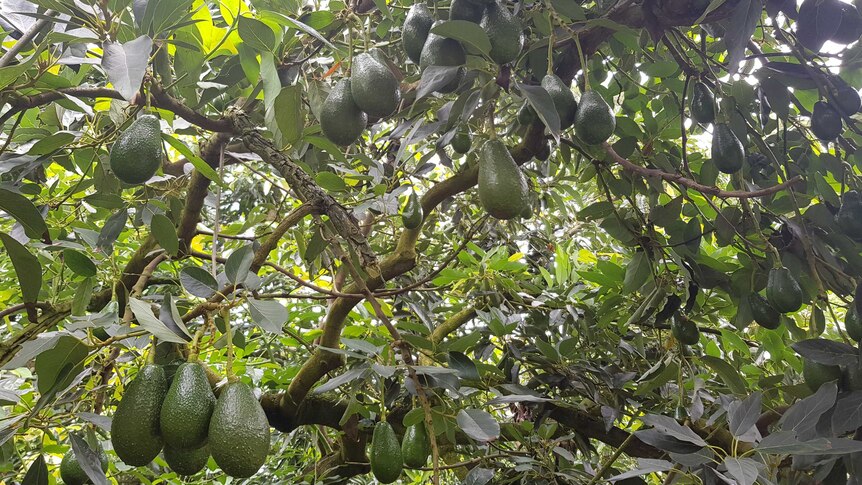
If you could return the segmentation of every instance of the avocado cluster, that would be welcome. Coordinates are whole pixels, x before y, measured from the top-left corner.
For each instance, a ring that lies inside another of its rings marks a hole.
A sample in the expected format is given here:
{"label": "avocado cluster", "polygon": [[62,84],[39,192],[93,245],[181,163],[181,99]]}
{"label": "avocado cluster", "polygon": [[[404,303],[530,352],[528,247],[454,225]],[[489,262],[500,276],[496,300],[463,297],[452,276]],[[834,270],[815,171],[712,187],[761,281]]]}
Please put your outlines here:
{"label": "avocado cluster", "polygon": [[227,383],[216,399],[209,382],[205,368],[199,361],[180,364],[170,383],[162,366],[154,364],[145,365],[126,389],[113,417],[111,428],[111,440],[118,457],[129,466],[146,466],[162,451],[168,465],[178,474],[187,476],[196,474],[206,466],[210,456],[227,475],[242,478],[252,476],[264,463],[270,447],[270,431],[268,421],[261,406],[248,385],[238,381]]}
{"label": "avocado cluster", "polygon": [[381,484],[387,484],[395,482],[401,474],[404,466],[412,468],[420,468],[425,465],[431,453],[430,442],[424,422],[408,426],[400,444],[391,425],[385,421],[380,421],[374,427],[370,449],[369,458],[372,474]]}
{"label": "avocado cluster", "polygon": [[[847,44],[857,41],[862,35],[862,15],[854,5],[837,0],[806,0],[800,5],[796,34],[799,41],[806,48],[816,52],[820,51],[826,41],[830,41],[841,44]],[[837,23],[831,19],[838,19]],[[821,19],[830,19],[828,22]]]}

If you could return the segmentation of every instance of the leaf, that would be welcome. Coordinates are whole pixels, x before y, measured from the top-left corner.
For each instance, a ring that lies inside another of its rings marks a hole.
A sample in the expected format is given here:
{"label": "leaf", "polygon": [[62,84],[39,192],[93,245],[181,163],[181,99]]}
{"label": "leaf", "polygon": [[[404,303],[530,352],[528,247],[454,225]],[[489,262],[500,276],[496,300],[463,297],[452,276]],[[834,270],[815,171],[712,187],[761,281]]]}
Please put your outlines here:
{"label": "leaf", "polygon": [[218,290],[218,284],[214,277],[208,272],[200,267],[192,266],[187,266],[180,271],[180,281],[184,289],[190,294],[200,298],[209,298],[215,294]]}
{"label": "leaf", "polygon": [[343,50],[333,44],[316,30],[303,22],[276,12],[269,11],[268,13],[272,14],[272,19],[284,25],[300,30],[312,36],[334,51],[341,52]]}
{"label": "leaf", "polygon": [[123,208],[108,218],[99,235],[96,244],[98,248],[107,253],[112,251],[114,243],[125,227],[128,217],[128,210]]}
{"label": "leaf", "polygon": [[552,399],[526,394],[515,394],[513,395],[501,396],[488,401],[486,405],[492,405],[514,403],[535,402],[533,403],[549,402],[553,401]]}
{"label": "leaf", "polygon": [[90,303],[92,295],[92,291],[96,283],[96,278],[92,277],[86,277],[80,284],[76,290],[73,300],[71,310],[72,315],[77,316],[85,316],[87,308]]}
{"label": "leaf", "polygon": [[21,483],[23,485],[48,485],[49,482],[48,477],[49,475],[47,466],[44,457],[40,454],[32,463],[29,468]]}
{"label": "leaf", "polygon": [[704,363],[715,371],[722,380],[734,394],[741,395],[747,394],[747,386],[737,370],[724,360],[711,356],[704,356],[700,358]]}
{"label": "leaf", "polygon": [[31,155],[48,155],[74,142],[80,136],[68,131],[59,131],[41,139],[34,144],[27,153]]}
{"label": "leaf", "polygon": [[318,173],[315,179],[318,185],[330,192],[339,192],[347,190],[347,185],[341,177],[333,172],[325,171]]}
{"label": "leaf", "polygon": [[183,155],[195,168],[200,173],[210,180],[227,189],[227,187],[223,182],[214,168],[198,156],[184,143],[178,139],[166,133],[162,133],[162,139]]}
{"label": "leaf", "polygon": [[478,467],[475,467],[468,473],[464,480],[463,485],[488,485],[494,477],[494,471],[490,469]]}
{"label": "leaf", "polygon": [[791,430],[796,431],[796,436],[803,441],[816,437],[816,426],[822,415],[832,408],[836,401],[838,389],[835,382],[828,382],[820,386],[816,393],[797,402],[785,412],[779,422],[782,430]]}
{"label": "leaf", "polygon": [[704,448],[686,441],[682,441],[668,435],[657,429],[653,428],[634,432],[636,437],[645,443],[661,450],[673,453],[689,454],[697,452]]}
{"label": "leaf", "polygon": [[460,66],[428,66],[422,73],[416,95],[416,102],[428,95],[446,86],[458,76],[460,70],[464,68]]}
{"label": "leaf", "polygon": [[259,52],[273,52],[276,42],[275,35],[273,31],[269,26],[257,19],[246,16],[239,16],[237,28],[239,35],[243,42]]}
{"label": "leaf", "polygon": [[48,231],[47,226],[40,212],[28,198],[20,194],[4,189],[0,188],[0,209],[7,213],[23,226],[26,235],[32,239],[41,239]]}
{"label": "leaf", "polygon": [[456,40],[474,47],[480,52],[486,56],[490,53],[491,45],[489,38],[486,32],[476,23],[464,20],[447,20],[435,25],[431,30],[432,33],[448,38]]}
{"label": "leaf", "polygon": [[69,248],[63,250],[63,259],[67,267],[80,276],[89,277],[97,276],[97,267],[93,261],[86,255],[79,251]]}
{"label": "leaf", "polygon": [[759,474],[758,469],[757,462],[749,458],[743,458],[727,457],[724,462],[727,472],[736,479],[738,485],[753,485],[757,480]]}
{"label": "leaf", "polygon": [[639,458],[637,464],[637,468],[615,476],[608,478],[608,481],[613,482],[641,476],[651,473],[655,473],[667,471],[673,468],[674,464],[668,461],[655,459]]}
{"label": "leaf", "polygon": [[[76,338],[65,335],[59,338],[51,349],[40,353],[36,358],[34,366],[38,378],[37,386],[40,393],[46,394],[53,388],[62,389],[69,385],[77,373],[70,370],[77,369],[79,373],[83,368],[81,364],[89,353],[89,347]],[[64,368],[69,369],[64,372]]]}
{"label": "leaf", "polygon": [[845,343],[831,340],[821,339],[809,339],[791,344],[791,347],[800,355],[805,358],[821,364],[832,365],[847,365],[856,364],[858,360],[857,352],[855,348]]}
{"label": "leaf", "polygon": [[641,419],[644,423],[653,427],[660,432],[666,435],[682,441],[688,442],[701,447],[707,446],[707,443],[698,435],[688,427],[680,424],[672,417],[650,414],[642,417]]}
{"label": "leaf", "polygon": [[841,397],[837,402],[832,417],[832,431],[834,435],[841,435],[854,430],[862,426],[862,391],[854,391]]}
{"label": "leaf", "polygon": [[182,338],[192,339],[192,335],[188,330],[183,322],[172,296],[169,294],[164,295],[160,309],[159,320],[169,329],[175,334]]}
{"label": "leaf", "polygon": [[225,273],[229,282],[235,285],[239,285],[245,282],[249,274],[254,255],[253,249],[253,245],[250,243],[232,252],[225,264]]}
{"label": "leaf", "polygon": [[35,303],[38,299],[42,284],[42,268],[37,258],[26,249],[22,244],[6,233],[0,232],[0,238],[12,262],[21,289],[23,301],[30,303]]}
{"label": "leaf", "polygon": [[186,339],[178,335],[173,331],[166,327],[159,319],[155,317],[150,304],[135,298],[129,298],[129,305],[139,325],[147,331],[161,340],[180,344],[187,343],[191,339]]}
{"label": "leaf", "polygon": [[152,233],[160,246],[171,256],[175,256],[179,250],[179,242],[176,229],[173,223],[168,217],[163,214],[156,214],[152,216],[150,224]]}
{"label": "leaf", "polygon": [[729,19],[724,39],[728,52],[727,65],[728,63],[728,72],[732,74],[737,72],[740,63],[744,56],[746,47],[752,36],[756,26],[761,17],[763,6],[761,0],[742,0],[736,5],[733,13]]}
{"label": "leaf", "polygon": [[101,64],[114,88],[127,101],[131,102],[141,86],[148,63],[153,44],[152,39],[148,36],[144,35],[124,44],[114,42],[104,43],[103,48],[104,52]]}
{"label": "leaf", "polygon": [[764,438],[755,448],[758,452],[763,453],[781,455],[843,455],[862,451],[862,441],[840,438],[821,438],[805,441],[801,441],[796,438],[794,431],[783,430],[771,434]]}
{"label": "leaf", "polygon": [[490,414],[482,410],[474,409],[462,409],[458,414],[456,420],[460,428],[466,435],[475,440],[481,442],[488,442],[496,440],[500,434],[500,425]]}
{"label": "leaf", "polygon": [[627,266],[622,289],[623,293],[633,293],[642,287],[651,275],[651,265],[649,259],[644,251],[637,251]]}
{"label": "leaf", "polygon": [[524,96],[529,104],[535,111],[539,117],[551,133],[558,139],[561,132],[561,122],[557,111],[550,95],[543,87],[516,83],[515,86]]}
{"label": "leaf", "polygon": [[108,485],[109,483],[104,472],[101,467],[100,456],[92,449],[91,449],[84,439],[76,433],[70,433],[69,435],[74,453],[77,461],[84,472],[90,479],[94,485]]}
{"label": "leaf", "polygon": [[101,429],[106,432],[110,432],[111,424],[112,420],[110,417],[97,414],[89,412],[78,412],[78,417],[86,421],[95,425]]}
{"label": "leaf", "polygon": [[282,145],[294,144],[301,139],[305,122],[303,114],[302,91],[300,85],[293,85],[282,88],[274,103],[272,111],[274,115],[275,126],[280,137]]}
{"label": "leaf", "polygon": [[314,394],[321,394],[335,389],[344,384],[357,380],[364,379],[370,371],[367,367],[356,368],[351,369],[336,377],[329,380],[314,390]]}
{"label": "leaf", "polygon": [[474,380],[479,380],[480,376],[475,363],[466,355],[460,352],[450,351],[448,354],[449,366],[457,371],[460,378]]}
{"label": "leaf", "polygon": [[279,334],[283,333],[283,327],[288,319],[288,313],[286,308],[281,303],[271,300],[259,300],[252,298],[248,299],[249,308],[252,318],[256,324],[265,330],[274,333]]}
{"label": "leaf", "polygon": [[728,411],[728,418],[730,431],[734,436],[739,437],[745,434],[751,427],[755,425],[761,413],[762,401],[762,393],[758,391],[754,393],[742,401],[736,401],[730,404]]}

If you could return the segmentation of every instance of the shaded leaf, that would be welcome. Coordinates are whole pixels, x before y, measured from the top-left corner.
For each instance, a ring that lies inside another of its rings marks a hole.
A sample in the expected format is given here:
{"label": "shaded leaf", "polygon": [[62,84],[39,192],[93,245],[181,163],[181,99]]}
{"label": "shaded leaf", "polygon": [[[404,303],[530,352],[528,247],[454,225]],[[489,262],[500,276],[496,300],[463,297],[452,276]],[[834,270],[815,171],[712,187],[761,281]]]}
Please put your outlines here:
{"label": "shaded leaf", "polygon": [[36,257],[32,254],[20,243],[11,236],[5,233],[0,232],[0,238],[11,260],[16,273],[22,294],[22,298],[26,302],[32,303],[37,302],[42,283],[42,268],[40,263]]}
{"label": "shaded leaf", "polygon": [[180,343],[187,343],[190,339],[183,338],[167,327],[155,316],[149,303],[134,298],[130,298],[129,305],[139,325],[152,334],[161,340],[169,342]]}
{"label": "shaded leaf", "polygon": [[209,298],[215,294],[218,290],[218,284],[215,278],[208,272],[200,267],[192,266],[187,266],[180,271],[180,281],[184,289],[189,293],[200,298]]}
{"label": "shaded leaf", "polygon": [[458,414],[456,420],[461,430],[471,438],[477,441],[484,442],[488,442],[496,440],[500,433],[500,426],[493,416],[484,411],[476,409],[462,409]]}
{"label": "shaded leaf", "polygon": [[28,198],[20,194],[4,189],[0,188],[0,209],[12,216],[24,229],[26,235],[32,239],[41,239],[48,231],[47,226],[40,212]]}

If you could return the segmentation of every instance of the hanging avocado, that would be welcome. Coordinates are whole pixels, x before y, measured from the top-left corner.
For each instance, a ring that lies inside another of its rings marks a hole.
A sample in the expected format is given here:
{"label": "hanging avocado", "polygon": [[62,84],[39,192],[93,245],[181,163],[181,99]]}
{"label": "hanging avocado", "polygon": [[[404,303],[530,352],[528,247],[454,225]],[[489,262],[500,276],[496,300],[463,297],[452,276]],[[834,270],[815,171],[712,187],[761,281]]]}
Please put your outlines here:
{"label": "hanging avocado", "polygon": [[712,160],[716,167],[722,172],[728,174],[734,174],[742,168],[745,155],[743,146],[728,124],[724,123],[718,123],[714,126],[713,133],[711,151]]}
{"label": "hanging avocado", "polygon": [[369,459],[371,470],[375,478],[382,484],[387,484],[395,482],[401,474],[403,466],[401,445],[398,441],[394,431],[390,424],[382,420],[376,424],[373,432]]}
{"label": "hanging avocado", "polygon": [[851,305],[846,312],[844,322],[846,331],[849,337],[855,341],[859,342],[862,341],[862,318],[856,310],[855,305]]}
{"label": "hanging avocado", "polygon": [[857,241],[862,241],[862,194],[856,191],[852,190],[844,193],[841,199],[842,203],[838,213],[835,218],[836,224],[840,230],[849,237]]}
{"label": "hanging avocado", "polygon": [[226,475],[237,478],[245,478],[254,475],[265,462],[270,448],[270,429],[266,415],[251,387],[240,381],[228,383],[222,390],[215,405],[210,423],[208,447],[213,458]]}
{"label": "hanging avocado", "polygon": [[749,302],[753,318],[756,323],[761,326],[768,329],[775,329],[779,327],[780,323],[780,313],[774,309],[764,297],[757,293],[752,293],[749,298]]}
{"label": "hanging avocado", "polygon": [[839,366],[829,365],[819,363],[803,358],[803,378],[805,383],[812,392],[816,392],[823,384],[841,379],[841,371]]}
{"label": "hanging avocado", "polygon": [[168,389],[166,376],[161,366],[149,364],[141,368],[133,381],[127,386],[115,413],[111,425],[111,439],[115,453],[125,464],[132,466],[143,466],[149,464],[161,451],[163,444],[160,429],[160,414],[162,402]]}
{"label": "hanging avocado", "polygon": [[494,139],[487,142],[482,146],[479,156],[478,190],[480,202],[485,210],[495,218],[505,220],[512,219],[522,214],[527,203],[528,188],[526,179],[502,141]]}
{"label": "hanging avocado", "polygon": [[578,108],[578,105],[569,86],[562,81],[559,77],[553,74],[548,74],[541,80],[541,85],[548,93],[553,101],[560,120],[561,131],[569,128],[574,122]]}
{"label": "hanging avocado", "polygon": [[581,97],[579,101],[574,124],[576,134],[582,140],[591,145],[597,145],[603,143],[612,135],[615,128],[615,118],[613,112],[607,102],[596,91],[586,91]]}
{"label": "hanging avocado", "polygon": [[[456,40],[448,38],[430,32],[420,55],[420,68],[423,70],[430,66],[463,66],[466,62],[466,53],[462,45]],[[465,69],[462,67],[457,70],[453,80],[438,90],[438,92],[445,93],[451,92],[458,88],[465,75]],[[433,25],[439,25],[439,21]]]}
{"label": "hanging avocado", "polygon": [[517,119],[518,123],[522,126],[527,126],[531,124],[538,119],[538,115],[529,103],[525,102],[519,110],[517,114]]}
{"label": "hanging avocado", "polygon": [[398,81],[388,66],[380,62],[369,53],[361,53],[354,58],[351,70],[350,86],[354,103],[363,111],[369,115],[378,118],[383,118],[393,113],[397,108],[401,98]]}
{"label": "hanging avocado", "polygon": [[811,130],[820,140],[827,141],[833,140],[839,136],[843,131],[843,124],[840,113],[828,103],[819,100],[814,106],[811,118]]}
{"label": "hanging avocado", "polygon": [[485,7],[482,3],[471,0],[452,0],[450,5],[449,16],[449,20],[463,20],[475,23],[480,23]]}
{"label": "hanging avocado", "polygon": [[671,322],[671,331],[674,338],[682,344],[691,346],[692,345],[696,345],[699,341],[700,333],[698,328],[695,323],[686,317],[681,315],[676,315]]}
{"label": "hanging avocado", "polygon": [[693,118],[700,123],[712,123],[715,119],[715,99],[713,94],[709,87],[702,82],[698,81],[694,86],[690,103],[690,111]]}
{"label": "hanging avocado", "polygon": [[358,140],[367,125],[367,115],[355,103],[351,91],[351,82],[349,78],[340,81],[333,87],[323,104],[320,115],[320,122],[323,133],[329,140],[338,145],[345,146],[350,145]]}
{"label": "hanging avocado", "polygon": [[163,154],[161,132],[158,118],[150,114],[144,114],[134,121],[117,139],[111,148],[110,157],[110,166],[115,176],[123,182],[133,185],[142,184],[154,176],[162,162]]}
{"label": "hanging avocado", "polygon": [[401,214],[402,222],[404,227],[410,230],[414,230],[421,226],[424,217],[421,203],[415,191],[411,191],[406,205]]}
{"label": "hanging avocado", "polygon": [[402,44],[409,59],[415,64],[419,64],[422,50],[434,21],[433,15],[425,3],[419,2],[414,4],[409,10],[402,28]]}
{"label": "hanging avocado", "polygon": [[425,422],[420,422],[407,428],[403,438],[401,447],[404,464],[408,467],[413,468],[419,468],[425,465],[431,453],[430,441],[426,429]]}
{"label": "hanging avocado", "polygon": [[769,303],[774,309],[781,313],[791,313],[797,311],[801,308],[803,301],[803,293],[801,288],[789,269],[781,267],[779,268],[774,268],[769,272],[766,290],[766,296]]}
{"label": "hanging avocado", "polygon": [[488,36],[491,46],[489,55],[494,62],[501,65],[514,61],[522,50],[524,42],[523,29],[518,19],[510,13],[504,5],[494,2],[486,7],[479,24]]}
{"label": "hanging avocado", "polygon": [[843,114],[847,116],[850,116],[858,112],[862,106],[862,101],[857,90],[836,76],[835,80],[836,88],[832,93],[836,105]]}
{"label": "hanging avocado", "polygon": [[464,130],[459,130],[453,137],[451,141],[450,140],[450,145],[454,152],[458,154],[465,154],[469,152],[472,146],[472,140],[470,135],[468,131]]}

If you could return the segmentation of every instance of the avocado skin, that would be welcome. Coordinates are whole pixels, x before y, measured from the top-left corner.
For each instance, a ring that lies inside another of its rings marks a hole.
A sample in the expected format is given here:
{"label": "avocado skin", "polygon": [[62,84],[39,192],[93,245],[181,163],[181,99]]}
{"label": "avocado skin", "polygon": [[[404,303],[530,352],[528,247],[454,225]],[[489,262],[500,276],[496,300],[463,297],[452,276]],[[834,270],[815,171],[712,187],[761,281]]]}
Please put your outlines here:
{"label": "avocado skin", "polygon": [[455,134],[450,142],[450,145],[454,151],[459,154],[465,154],[470,151],[472,145],[472,141],[470,136],[468,132],[464,131],[460,131]]}
{"label": "avocado skin", "polygon": [[845,329],[849,337],[856,342],[862,341],[862,319],[856,310],[855,306],[852,304],[846,313],[844,322],[845,324]]}
{"label": "avocado skin", "polygon": [[178,369],[162,404],[160,415],[160,426],[163,439],[166,444],[176,449],[191,449],[198,448],[206,442],[210,420],[215,404],[216,399],[212,391],[203,366],[197,362],[183,363]]}
{"label": "avocado skin", "polygon": [[862,194],[856,191],[848,191],[843,194],[842,199],[842,204],[835,218],[836,224],[842,232],[851,238],[857,241],[862,241]]}
{"label": "avocado skin", "polygon": [[713,93],[707,85],[701,82],[697,82],[694,86],[692,96],[690,103],[690,111],[694,119],[701,123],[712,123],[715,118],[715,102]]}
{"label": "avocado skin", "polygon": [[[63,457],[60,466],[60,476],[65,485],[83,485],[92,483],[75,456],[74,450],[70,448]],[[98,453],[102,470],[105,471],[108,469],[108,458],[104,451],[99,446]]]}
{"label": "avocado skin", "polygon": [[853,4],[840,3],[841,15],[841,19],[837,31],[832,35],[831,40],[837,43],[844,44],[848,44],[859,40],[862,35],[862,15]]}
{"label": "avocado skin", "polygon": [[780,313],[774,309],[764,297],[757,293],[752,293],[749,298],[749,302],[753,318],[756,323],[761,326],[768,329],[776,329],[780,324]]}
{"label": "avocado skin", "polygon": [[452,0],[449,13],[449,20],[464,20],[476,23],[480,23],[485,8],[483,4],[469,0]]}
{"label": "avocado skin", "polygon": [[160,432],[160,414],[162,402],[167,391],[167,379],[161,366],[149,364],[141,368],[135,378],[126,389],[114,415],[111,426],[111,439],[115,452],[124,463],[131,466],[144,466],[151,462],[162,449],[163,441]]}
{"label": "avocado skin", "polygon": [[517,114],[517,120],[520,125],[525,126],[530,125],[538,119],[538,116],[534,109],[529,104],[525,102],[523,106],[519,110]]}
{"label": "avocado skin", "polygon": [[742,168],[745,155],[743,145],[733,132],[729,125],[725,123],[719,123],[714,126],[712,141],[711,152],[712,159],[719,171],[728,174],[734,174]]}
{"label": "avocado skin", "polygon": [[[462,45],[456,40],[442,37],[430,31],[420,56],[420,68],[423,70],[430,66],[463,66],[466,62],[466,53]],[[465,75],[465,70],[461,67],[452,81],[437,91],[444,93],[452,92],[459,86]],[[434,25],[438,25],[436,21]]]}
{"label": "avocado skin", "polygon": [[154,115],[146,114],[136,119],[115,141],[110,153],[110,166],[116,177],[127,184],[134,185],[142,184],[154,176],[161,164],[163,156],[161,133],[158,119]]}
{"label": "avocado skin", "polygon": [[413,191],[408,197],[407,203],[402,213],[402,223],[405,228],[412,230],[419,228],[423,221],[424,216],[421,204],[417,194]]}
{"label": "avocado skin", "polygon": [[700,333],[695,323],[688,319],[677,315],[671,322],[671,332],[676,340],[685,345],[696,345],[699,341]]}
{"label": "avocado skin", "polygon": [[430,441],[424,423],[420,422],[407,428],[403,437],[401,446],[401,450],[404,463],[407,467],[414,468],[419,468],[425,465],[431,453]]}
{"label": "avocado skin", "polygon": [[767,300],[774,309],[781,313],[789,313],[797,311],[801,308],[803,301],[803,295],[802,290],[795,278],[792,275],[789,269],[782,267],[770,270],[767,281],[766,294]]}
{"label": "avocado skin", "polygon": [[548,74],[541,80],[541,85],[549,94],[553,101],[560,120],[561,131],[567,129],[574,123],[578,107],[578,104],[570,88],[557,76],[553,74]]}
{"label": "avocado skin", "polygon": [[850,116],[858,112],[862,106],[862,98],[860,98],[858,91],[845,83],[843,83],[832,93],[837,106],[845,115]]}
{"label": "avocado skin", "polygon": [[587,91],[582,95],[578,105],[574,125],[577,136],[585,142],[591,145],[597,145],[603,143],[612,135],[615,128],[615,117],[610,107],[601,95],[594,91]]}
{"label": "avocado skin", "polygon": [[343,79],[333,87],[322,106],[320,118],[320,122],[323,133],[329,140],[338,145],[345,146],[352,144],[360,137],[367,125],[367,114],[360,109],[355,103],[351,93],[351,79]]}
{"label": "avocado skin", "polygon": [[248,385],[241,382],[228,383],[219,396],[209,425],[209,449],[214,460],[225,473],[236,478],[246,478],[256,473],[265,462],[270,448],[270,428],[264,411]]}
{"label": "avocado skin", "polygon": [[386,484],[395,482],[401,474],[402,470],[402,455],[401,448],[394,431],[389,423],[384,421],[376,423],[373,433],[369,458],[371,470],[376,479],[381,483]]}
{"label": "avocado skin", "polygon": [[522,26],[517,18],[511,14],[507,8],[499,3],[493,2],[485,9],[479,24],[487,34],[490,41],[491,47],[489,54],[492,60],[501,65],[514,61],[520,53],[523,47],[524,39]]}
{"label": "avocado skin", "polygon": [[163,452],[165,460],[171,469],[179,475],[186,476],[194,475],[202,470],[206,465],[210,455],[208,445],[203,445],[197,448],[187,449],[175,448],[168,444],[166,444]]}
{"label": "avocado skin", "polygon": [[843,132],[843,125],[841,116],[836,109],[826,102],[818,101],[814,106],[811,118],[811,130],[820,140],[827,141],[837,138]]}
{"label": "avocado skin", "polygon": [[837,366],[821,364],[807,359],[803,359],[803,379],[812,392],[816,392],[822,384],[832,381],[841,379],[841,369]]}
{"label": "avocado skin", "polygon": [[479,158],[478,191],[481,205],[489,214],[498,219],[508,220],[520,216],[524,211],[524,207],[527,203],[528,186],[525,178],[506,147],[501,140],[490,140],[482,146]]}
{"label": "avocado skin", "polygon": [[380,62],[368,53],[361,53],[354,58],[351,70],[351,92],[354,102],[359,109],[374,117],[381,118],[392,114],[397,108],[401,98],[398,81],[388,66]]}
{"label": "avocado skin", "polygon": [[434,21],[434,17],[425,3],[416,3],[409,9],[402,28],[402,45],[409,59],[416,64],[419,64],[422,50]]}

